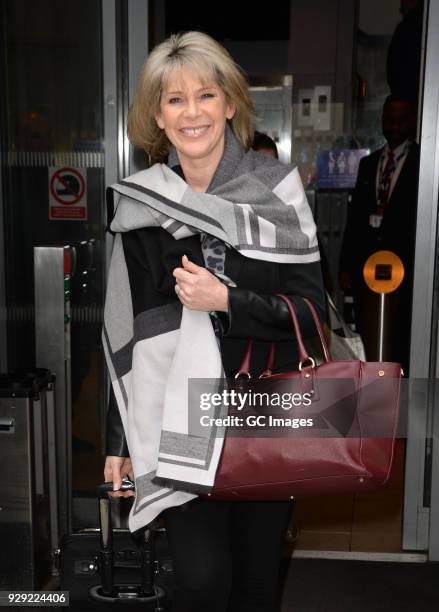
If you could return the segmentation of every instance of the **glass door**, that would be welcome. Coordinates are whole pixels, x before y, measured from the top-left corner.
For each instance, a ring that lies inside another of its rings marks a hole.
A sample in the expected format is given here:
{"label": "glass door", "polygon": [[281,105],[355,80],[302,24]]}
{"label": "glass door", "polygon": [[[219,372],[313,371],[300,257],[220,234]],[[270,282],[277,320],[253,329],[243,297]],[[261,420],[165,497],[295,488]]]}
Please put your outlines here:
{"label": "glass door", "polygon": [[[10,371],[45,366],[44,361],[35,362],[33,246],[46,245],[70,245],[73,250],[73,268],[70,283],[71,313],[71,426],[65,448],[62,440],[58,440],[60,451],[58,459],[62,461],[72,447],[72,472],[66,459],[66,475],[61,477],[60,487],[68,483],[66,495],[60,494],[59,502],[62,507],[61,533],[70,526],[70,486],[74,497],[92,492],[102,477],[102,424],[105,407],[104,369],[100,338],[105,284],[105,193],[103,38],[102,0],[37,0],[33,2],[18,0],[13,2],[1,2],[2,21],[4,25],[2,109],[2,170],[4,225],[5,286],[7,346],[7,366]],[[115,38],[114,27],[105,34]],[[116,103],[114,98],[109,101],[111,109]]]}

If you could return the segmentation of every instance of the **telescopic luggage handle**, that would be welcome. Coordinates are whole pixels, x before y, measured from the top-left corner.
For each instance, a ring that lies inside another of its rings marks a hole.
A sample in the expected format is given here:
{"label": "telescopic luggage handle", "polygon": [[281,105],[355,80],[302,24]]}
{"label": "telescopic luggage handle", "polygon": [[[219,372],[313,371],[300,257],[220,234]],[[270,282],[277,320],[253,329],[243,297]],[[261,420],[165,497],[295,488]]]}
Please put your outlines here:
{"label": "telescopic luggage handle", "polygon": [[[113,481],[108,481],[98,486],[97,490],[98,494],[98,499],[106,498],[108,493],[109,492],[113,492]],[[135,491],[135,483],[126,476],[122,480],[121,487],[117,490],[122,492],[131,491]]]}
{"label": "telescopic luggage handle", "polygon": [[[137,603],[141,604],[156,603],[155,612],[163,611],[159,601],[164,598],[165,592],[160,586],[154,584],[154,538],[153,529],[148,529],[143,532],[142,536],[137,538],[138,545],[140,549],[140,583],[138,587],[114,584],[114,573],[113,534],[111,520],[111,502],[108,493],[113,491],[113,482],[107,482],[97,486],[97,491],[99,507],[100,533],[100,547],[99,562],[101,581],[101,585],[95,586],[90,589],[90,595],[95,600],[107,603],[129,604]],[[122,480],[119,491],[135,491],[135,483],[126,476]]]}

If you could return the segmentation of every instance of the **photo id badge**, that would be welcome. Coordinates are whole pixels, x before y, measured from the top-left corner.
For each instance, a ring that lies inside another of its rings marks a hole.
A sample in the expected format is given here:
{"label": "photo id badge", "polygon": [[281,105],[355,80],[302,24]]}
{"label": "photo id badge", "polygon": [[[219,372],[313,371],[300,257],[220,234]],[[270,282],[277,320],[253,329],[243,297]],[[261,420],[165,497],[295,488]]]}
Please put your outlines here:
{"label": "photo id badge", "polygon": [[371,214],[369,217],[369,223],[370,227],[375,228],[375,229],[380,228],[382,222],[383,216],[378,214]]}

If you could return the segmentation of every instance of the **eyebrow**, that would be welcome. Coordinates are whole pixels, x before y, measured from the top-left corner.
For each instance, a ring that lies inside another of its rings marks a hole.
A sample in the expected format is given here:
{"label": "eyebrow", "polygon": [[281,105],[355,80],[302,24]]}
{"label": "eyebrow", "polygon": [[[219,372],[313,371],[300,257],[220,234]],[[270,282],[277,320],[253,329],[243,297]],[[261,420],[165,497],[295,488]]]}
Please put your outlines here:
{"label": "eyebrow", "polygon": [[[216,86],[216,84],[210,84],[212,85],[207,85],[203,87],[196,90],[197,93],[208,89],[215,88]],[[165,95],[171,95],[180,94],[184,93],[184,92],[180,90],[177,90],[173,91],[164,91]]]}

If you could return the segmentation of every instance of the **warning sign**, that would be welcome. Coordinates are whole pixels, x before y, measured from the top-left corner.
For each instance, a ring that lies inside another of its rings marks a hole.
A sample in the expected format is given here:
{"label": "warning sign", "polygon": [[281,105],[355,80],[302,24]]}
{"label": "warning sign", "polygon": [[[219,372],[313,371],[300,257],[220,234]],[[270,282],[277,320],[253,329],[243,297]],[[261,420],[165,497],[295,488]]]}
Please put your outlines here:
{"label": "warning sign", "polygon": [[87,219],[87,189],[86,178],[87,168],[58,167],[49,167],[49,220],[74,220],[83,221]]}

